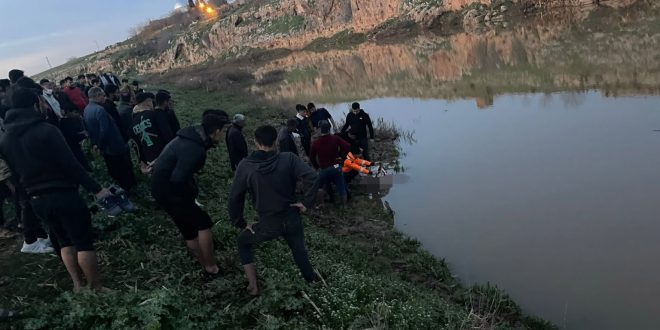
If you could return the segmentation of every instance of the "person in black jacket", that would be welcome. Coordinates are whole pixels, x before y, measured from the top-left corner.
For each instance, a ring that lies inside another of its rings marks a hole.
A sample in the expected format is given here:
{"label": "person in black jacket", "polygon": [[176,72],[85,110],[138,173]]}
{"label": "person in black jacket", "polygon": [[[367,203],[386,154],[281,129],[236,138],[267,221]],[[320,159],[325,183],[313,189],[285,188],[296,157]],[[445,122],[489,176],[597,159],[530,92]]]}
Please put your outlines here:
{"label": "person in black jacket", "polygon": [[159,90],[155,97],[156,105],[155,110],[158,123],[161,130],[162,138],[165,144],[169,143],[176,136],[177,132],[181,129],[179,121],[173,108],[173,102],[171,98],[171,94],[165,90]]}
{"label": "person in black jacket", "polygon": [[219,269],[215,260],[211,228],[213,224],[209,215],[199,207],[196,201],[199,191],[193,175],[202,169],[205,163],[207,150],[216,147],[223,137],[222,129],[229,122],[227,114],[223,111],[217,110],[208,110],[203,113],[202,124],[185,128],[179,131],[176,138],[168,144],[153,165],[152,180],[152,195],[158,203],[171,217],[181,233],[189,249],[198,260],[207,274],[219,274]]}
{"label": "person in black jacket", "polygon": [[297,129],[297,124],[298,124],[296,119],[290,119],[285,126],[281,128],[278,134],[278,143],[280,152],[290,152],[296,154],[294,155],[299,155],[298,148],[296,144],[294,139],[293,134]]}
{"label": "person in black jacket", "polygon": [[64,117],[60,119],[59,128],[74,156],[86,171],[91,172],[92,169],[88,160],[82,148],[81,143],[87,138],[87,134],[85,130],[84,124],[79,112],[75,111],[64,111]]}
{"label": "person in black jacket", "polygon": [[106,95],[106,100],[102,105],[106,112],[111,116],[118,128],[125,142],[126,142],[130,139],[129,130],[124,126],[124,122],[120,116],[116,102],[120,100],[119,93],[119,88],[116,86],[111,84],[104,87],[104,91]]}
{"label": "person in black jacket", "polygon": [[153,93],[139,93],[136,97],[137,105],[133,108],[132,138],[138,144],[140,152],[140,159],[144,168],[148,169],[161,153],[167,144],[162,137],[162,133],[163,129],[160,122],[156,119],[156,111],[154,110],[153,101],[155,97]]}
{"label": "person in black jacket", "polygon": [[[364,159],[371,160],[369,154],[369,140],[370,138],[373,142],[374,136],[373,124],[368,114],[360,108],[360,104],[356,102],[352,104],[351,111],[346,117],[346,121],[340,133],[345,133],[350,128],[350,130],[355,136],[356,143],[362,151],[361,153]],[[369,131],[367,136],[367,128]]]}
{"label": "person in black jacket", "polygon": [[91,228],[91,217],[86,203],[78,193],[78,184],[101,199],[110,196],[109,192],[92,179],[83,168],[79,165],[58,129],[47,122],[36,110],[36,105],[39,101],[36,93],[29,89],[19,88],[13,92],[12,99],[13,108],[7,112],[5,120],[6,133],[0,138],[0,154],[16,177],[21,186],[30,198],[30,204],[39,218],[48,224],[54,245],[71,277],[75,292],[82,287],[82,280],[78,269],[82,270],[90,286],[94,289],[101,289],[98,273],[96,254],[94,250]]}
{"label": "person in black jacket", "polygon": [[245,116],[241,114],[236,114],[233,119],[232,124],[227,130],[226,141],[232,171],[235,171],[241,160],[248,156],[248,146],[242,131],[245,126],[246,122]]}
{"label": "person in black jacket", "polygon": [[5,100],[6,95],[10,86],[10,81],[7,79],[0,79],[0,117],[4,117],[4,115],[9,109],[10,108],[8,104]]}
{"label": "person in black jacket", "polygon": [[311,147],[311,141],[313,133],[313,129],[312,124],[308,116],[307,108],[303,105],[299,104],[295,106],[297,113],[296,118],[298,122],[297,129],[297,133],[300,135],[301,143],[305,152],[306,156],[309,156]]}
{"label": "person in black jacket", "polygon": [[[242,230],[238,238],[239,253],[249,284],[247,289],[250,295],[258,295],[259,291],[253,254],[253,246],[258,243],[282,237],[286,240],[292,252],[295,261],[305,279],[309,282],[319,279],[309,260],[308,253],[305,246],[303,224],[300,214],[313,206],[319,186],[318,177],[315,171],[294,154],[286,152],[281,154],[276,151],[275,142],[277,138],[277,130],[271,126],[261,126],[255,132],[255,143],[258,150],[245,159],[238,167],[230,192],[229,209],[230,218],[234,226]],[[244,218],[245,197],[247,192],[251,194],[253,205],[259,216],[259,221],[255,224],[248,224]],[[296,202],[296,183],[301,177],[305,187],[304,202]]]}

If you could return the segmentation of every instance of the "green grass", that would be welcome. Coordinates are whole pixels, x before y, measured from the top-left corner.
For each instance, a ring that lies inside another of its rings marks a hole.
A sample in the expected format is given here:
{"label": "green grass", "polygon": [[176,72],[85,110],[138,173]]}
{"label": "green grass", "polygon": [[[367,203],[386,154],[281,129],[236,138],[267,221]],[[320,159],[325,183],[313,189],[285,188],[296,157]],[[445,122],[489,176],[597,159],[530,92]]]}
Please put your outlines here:
{"label": "green grass", "polygon": [[[199,198],[216,223],[213,229],[217,255],[226,276],[210,282],[203,281],[198,266],[188,254],[173,224],[151,199],[147,179],[142,176],[135,200],[140,209],[137,213],[111,220],[98,215],[94,216],[94,226],[99,233],[98,250],[104,284],[115,291],[109,294],[96,295],[90,292],[74,295],[63,266],[52,256],[30,256],[13,253],[0,256],[0,268],[12,283],[0,287],[1,305],[21,312],[23,316],[12,323],[0,324],[0,328],[7,326],[18,329],[270,329],[371,328],[414,329],[457,329],[474,326],[513,327],[522,321],[520,310],[508,297],[496,289],[464,288],[454,281],[446,264],[423,251],[418,242],[406,238],[392,229],[394,219],[384,210],[378,198],[371,200],[357,193],[354,206],[344,213],[329,205],[306,216],[306,240],[313,264],[325,275],[328,285],[307,285],[302,279],[284,242],[276,241],[261,245],[255,254],[264,291],[262,296],[253,299],[245,295],[246,283],[237,258],[236,231],[229,223],[226,209],[228,193],[232,178],[225,149],[221,146],[210,152],[205,168],[198,177],[203,195]],[[280,124],[285,117],[281,110],[261,106],[244,95],[228,92],[212,93],[173,90],[180,119],[184,125],[199,121],[200,113],[207,108],[221,108],[233,113],[245,113],[248,117],[247,136],[259,124]],[[497,308],[471,313],[477,297],[485,301],[497,301]],[[98,156],[95,161],[95,177],[108,180]],[[391,142],[375,148],[375,154],[391,152]],[[247,219],[253,219],[254,211],[248,208]]]}
{"label": "green grass", "polygon": [[300,15],[285,15],[274,19],[270,22],[265,24],[265,34],[290,34],[298,31],[304,28],[305,21],[305,17]]}

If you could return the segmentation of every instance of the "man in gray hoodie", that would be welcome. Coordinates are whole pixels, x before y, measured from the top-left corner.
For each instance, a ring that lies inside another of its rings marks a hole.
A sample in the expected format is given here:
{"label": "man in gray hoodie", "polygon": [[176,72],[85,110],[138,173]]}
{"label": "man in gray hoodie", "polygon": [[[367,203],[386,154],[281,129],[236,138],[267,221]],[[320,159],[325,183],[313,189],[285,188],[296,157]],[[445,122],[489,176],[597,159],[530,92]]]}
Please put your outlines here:
{"label": "man in gray hoodie", "polygon": [[[259,295],[259,289],[257,283],[256,266],[253,260],[253,245],[281,237],[286,240],[292,252],[295,261],[306,281],[311,282],[319,279],[309,260],[308,253],[305,246],[303,224],[300,214],[313,206],[319,185],[317,173],[297,156],[290,152],[278,153],[275,144],[278,134],[277,130],[271,126],[261,126],[255,132],[255,143],[258,150],[241,162],[237,169],[230,193],[229,208],[230,219],[235,226],[243,231],[238,236],[239,253],[249,284],[247,289],[250,295]],[[257,224],[247,224],[243,216],[246,194],[249,190],[251,194],[254,208],[258,212],[259,220]],[[303,202],[298,202],[295,195],[297,180],[302,178],[305,188]]]}

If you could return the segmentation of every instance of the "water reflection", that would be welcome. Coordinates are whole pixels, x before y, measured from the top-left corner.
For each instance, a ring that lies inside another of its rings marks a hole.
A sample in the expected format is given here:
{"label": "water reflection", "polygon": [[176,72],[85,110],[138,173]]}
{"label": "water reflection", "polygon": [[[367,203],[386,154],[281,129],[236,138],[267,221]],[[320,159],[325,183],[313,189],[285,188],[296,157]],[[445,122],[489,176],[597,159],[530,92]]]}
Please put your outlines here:
{"label": "water reflection", "polygon": [[414,38],[403,44],[379,44],[371,42],[360,45],[351,50],[334,50],[321,53],[302,51],[272,62],[260,68],[256,73],[258,80],[277,70],[285,70],[285,79],[282,83],[255,86],[254,90],[273,100],[285,101],[307,99],[328,103],[385,97],[441,98],[445,99],[474,98],[480,108],[490,108],[496,95],[514,92],[552,92],[566,90],[601,90],[605,96],[620,96],[642,94],[657,94],[660,90],[660,27],[656,22],[657,13],[633,6],[629,9],[614,13],[602,10],[560,21],[554,20],[520,24],[508,30],[458,34],[445,37],[427,33]]}

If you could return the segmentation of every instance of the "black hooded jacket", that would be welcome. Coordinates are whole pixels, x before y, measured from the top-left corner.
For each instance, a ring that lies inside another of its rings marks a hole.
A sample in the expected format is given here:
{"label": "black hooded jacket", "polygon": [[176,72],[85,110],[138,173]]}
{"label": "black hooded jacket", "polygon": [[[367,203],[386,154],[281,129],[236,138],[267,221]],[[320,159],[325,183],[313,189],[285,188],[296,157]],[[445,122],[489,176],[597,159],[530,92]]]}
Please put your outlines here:
{"label": "black hooded jacket", "polygon": [[34,196],[53,191],[72,189],[77,189],[78,185],[82,185],[88,192],[97,193],[102,189],[100,185],[92,179],[76,159],[58,128],[46,122],[44,118],[32,108],[25,108],[21,109],[12,109],[7,112],[4,124],[6,131],[0,139],[0,153],[7,162],[13,174],[17,176],[20,184],[30,196]]}
{"label": "black hooded jacket", "polygon": [[252,197],[253,205],[260,218],[260,222],[267,226],[274,225],[283,219],[279,217],[295,209],[289,205],[297,202],[296,195],[296,186],[298,179],[302,178],[305,187],[303,203],[307,208],[311,208],[314,204],[319,185],[317,173],[293,153],[284,153],[257,151],[240,163],[235,176],[230,193],[229,208],[230,219],[237,228],[243,228],[247,225],[243,217],[246,193],[249,192]]}
{"label": "black hooded jacket", "polygon": [[198,125],[189,127],[182,129],[177,133],[177,137],[166,146],[160,155],[155,161],[152,174],[152,194],[158,200],[166,202],[187,202],[194,201],[199,192],[194,176],[198,172],[203,168],[207,157],[206,152],[212,145],[202,126]]}
{"label": "black hooded jacket", "polygon": [[242,127],[241,127],[233,123],[227,131],[226,136],[226,142],[232,171],[235,171],[239,164],[241,160],[248,156],[248,148],[247,143],[244,136],[242,132]]}

